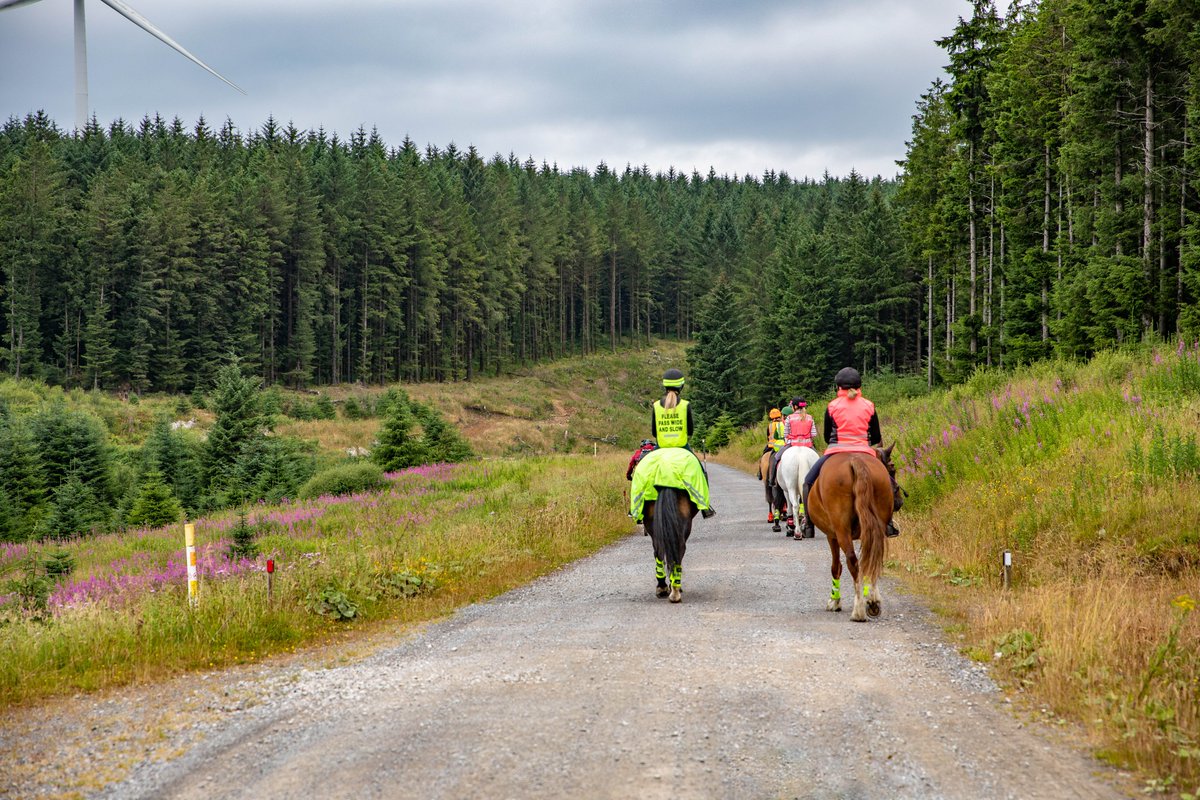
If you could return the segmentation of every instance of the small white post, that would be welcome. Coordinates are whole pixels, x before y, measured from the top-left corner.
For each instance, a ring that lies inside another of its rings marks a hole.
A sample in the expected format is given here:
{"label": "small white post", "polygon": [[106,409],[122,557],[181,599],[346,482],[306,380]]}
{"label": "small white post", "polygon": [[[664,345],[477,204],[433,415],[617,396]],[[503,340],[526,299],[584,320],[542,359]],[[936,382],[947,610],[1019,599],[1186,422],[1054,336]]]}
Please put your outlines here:
{"label": "small white post", "polygon": [[189,605],[193,610],[198,606],[198,581],[195,548],[194,523],[185,523],[184,527],[188,581],[188,591]]}
{"label": "small white post", "polygon": [[1003,551],[1003,587],[1006,591],[1010,588],[1011,582],[1012,556],[1011,551]]}

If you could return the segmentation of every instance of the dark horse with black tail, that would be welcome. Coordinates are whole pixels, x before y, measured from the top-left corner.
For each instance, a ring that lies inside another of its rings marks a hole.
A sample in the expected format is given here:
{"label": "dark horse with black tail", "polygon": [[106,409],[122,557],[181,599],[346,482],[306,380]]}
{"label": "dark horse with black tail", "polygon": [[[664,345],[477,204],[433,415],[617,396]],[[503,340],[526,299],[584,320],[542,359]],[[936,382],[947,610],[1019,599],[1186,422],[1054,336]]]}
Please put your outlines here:
{"label": "dark horse with black tail", "polygon": [[763,484],[768,508],[768,522],[772,524],[772,530],[776,532],[781,531],[780,523],[786,514],[785,494],[779,485],[772,486],[769,482],[769,474],[771,461],[774,451],[768,450],[761,455],[759,465],[759,478]]}
{"label": "dark horse with black tail", "polygon": [[670,487],[657,486],[657,500],[646,502],[643,508],[645,531],[652,539],[656,568],[656,597],[669,596],[670,602],[677,603],[681,601],[682,563],[693,520],[698,510],[687,491]]}
{"label": "dark horse with black tail", "polygon": [[[892,516],[894,499],[890,474],[891,468],[891,447],[879,451],[879,456],[856,452],[841,453],[830,457],[809,491],[806,510],[815,526],[827,534],[832,556],[832,588],[827,607],[829,611],[841,611],[840,577],[842,569],[841,554],[845,553],[846,563],[855,583],[852,621],[866,621],[868,616],[877,617],[882,611],[876,583],[886,557],[886,527]],[[854,540],[860,541],[860,555],[855,555]]]}

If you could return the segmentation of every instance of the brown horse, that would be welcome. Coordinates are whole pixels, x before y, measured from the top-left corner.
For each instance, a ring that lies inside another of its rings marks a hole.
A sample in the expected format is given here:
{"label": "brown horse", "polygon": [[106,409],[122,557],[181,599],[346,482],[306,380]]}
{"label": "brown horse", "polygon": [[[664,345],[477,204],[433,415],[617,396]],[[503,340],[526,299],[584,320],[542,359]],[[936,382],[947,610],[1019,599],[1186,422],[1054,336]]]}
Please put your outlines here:
{"label": "brown horse", "polygon": [[643,509],[644,530],[652,539],[656,565],[656,597],[669,597],[671,603],[681,602],[682,562],[691,530],[694,516],[698,513],[698,509],[686,490],[656,485],[657,500],[645,502]]}
{"label": "brown horse", "polygon": [[[841,553],[845,553],[846,563],[855,584],[854,609],[851,616],[852,621],[866,621],[867,616],[877,617],[882,610],[876,583],[886,556],[886,527],[893,514],[893,492],[889,475],[891,446],[876,456],[853,452],[833,455],[824,463],[818,478],[809,491],[806,509],[815,526],[826,533],[832,556],[832,588],[827,607],[829,611],[841,611],[840,579],[842,570]],[[854,540],[860,540],[861,561],[855,552]]]}
{"label": "brown horse", "polygon": [[776,532],[781,531],[780,520],[786,516],[785,510],[786,506],[783,490],[777,485],[773,489],[769,484],[769,472],[773,450],[769,450],[761,456],[759,463],[759,475],[763,485],[767,504],[769,509],[768,516],[768,521],[772,523],[772,530]]}

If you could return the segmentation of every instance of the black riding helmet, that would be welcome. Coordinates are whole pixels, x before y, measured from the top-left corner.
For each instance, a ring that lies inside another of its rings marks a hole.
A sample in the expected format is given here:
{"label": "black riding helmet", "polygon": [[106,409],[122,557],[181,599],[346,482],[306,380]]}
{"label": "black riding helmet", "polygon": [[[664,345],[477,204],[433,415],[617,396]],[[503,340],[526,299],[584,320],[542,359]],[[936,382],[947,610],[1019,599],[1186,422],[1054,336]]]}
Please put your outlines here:
{"label": "black riding helmet", "polygon": [[847,367],[840,370],[835,377],[835,385],[839,388],[861,388],[861,377],[858,371],[851,367]]}
{"label": "black riding helmet", "polygon": [[684,375],[679,369],[671,368],[664,373],[662,381],[664,387],[679,390],[684,384]]}

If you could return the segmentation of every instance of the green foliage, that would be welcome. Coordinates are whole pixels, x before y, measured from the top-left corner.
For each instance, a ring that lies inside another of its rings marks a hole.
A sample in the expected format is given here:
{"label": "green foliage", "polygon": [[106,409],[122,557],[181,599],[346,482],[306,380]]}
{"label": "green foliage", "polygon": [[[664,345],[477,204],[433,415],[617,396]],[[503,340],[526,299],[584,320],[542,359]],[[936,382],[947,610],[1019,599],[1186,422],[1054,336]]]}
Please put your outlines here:
{"label": "green foliage", "polygon": [[736,430],[733,421],[728,412],[723,412],[707,431],[703,440],[705,449],[711,452],[715,452],[727,446]]}
{"label": "green foliage", "polygon": [[413,412],[414,405],[403,392],[388,401],[386,416],[378,438],[378,442],[372,450],[371,459],[385,471],[394,471],[426,463],[431,460],[431,455],[423,440],[414,434],[413,428],[417,420]]}
{"label": "green foliage", "polygon": [[142,477],[137,496],[126,516],[126,522],[129,526],[154,528],[178,522],[183,515],[183,509],[168,485],[164,482],[163,477],[156,469],[150,469]]}
{"label": "green foliage", "polygon": [[422,404],[412,404],[412,412],[422,428],[421,448],[428,463],[458,463],[473,457],[470,446],[454,426],[447,424],[440,413],[430,406]]}
{"label": "green foliage", "polygon": [[352,420],[357,420],[371,418],[372,414],[369,398],[358,398],[352,395],[346,398],[342,407],[342,415],[345,419]]}
{"label": "green foliage", "polygon": [[1037,669],[1042,660],[1038,650],[1042,647],[1039,638],[1033,633],[1027,630],[1015,629],[998,638],[995,643],[996,657],[1008,669],[1019,678],[1026,679],[1030,673]]}
{"label": "green foliage", "polygon": [[48,601],[55,581],[46,574],[46,567],[38,558],[36,553],[32,549],[25,558],[8,566],[4,571],[6,575],[12,575],[3,581],[4,594],[16,595],[19,612],[35,620],[44,620],[48,615]]}
{"label": "green foliage", "polygon": [[374,583],[375,587],[382,595],[397,598],[410,598],[435,591],[437,587],[437,581],[427,573],[423,574],[414,571],[403,570],[397,571],[380,572],[375,577]]}
{"label": "green foliage", "polygon": [[745,323],[731,312],[735,305],[733,289],[725,278],[721,276],[706,297],[696,344],[688,352],[689,378],[693,417],[697,426],[709,426],[723,413],[740,422],[749,421],[750,405],[744,389],[748,376],[744,368],[745,361],[741,354]]}
{"label": "green foliage", "polygon": [[224,486],[228,483],[230,472],[245,445],[261,438],[269,427],[269,418],[262,413],[257,381],[243,376],[237,362],[220,367],[214,388],[213,408],[216,418],[209,432],[204,457],[205,474],[211,486]]}
{"label": "green foliage", "polygon": [[311,592],[306,599],[306,606],[312,613],[332,618],[337,621],[345,621],[355,618],[359,612],[359,605],[354,601],[337,586],[331,584],[324,587],[318,592]]}
{"label": "green foliage", "polygon": [[301,499],[310,499],[328,495],[349,494],[377,489],[385,485],[387,481],[380,466],[367,462],[354,462],[340,465],[318,472],[309,479],[298,489],[296,496]]}
{"label": "green foliage", "polygon": [[253,526],[249,525],[246,512],[242,509],[239,513],[237,522],[230,531],[230,539],[229,556],[231,560],[253,560],[258,556],[259,548],[255,540],[257,532]]}
{"label": "green foliage", "polygon": [[53,538],[61,539],[90,533],[94,527],[103,528],[106,522],[107,513],[104,507],[87,484],[82,481],[78,472],[72,472],[63,483],[58,486],[54,493],[54,498],[44,524],[44,533]]}
{"label": "green foliage", "polygon": [[296,497],[302,485],[316,472],[316,461],[312,445],[290,437],[261,437],[244,443],[241,452],[232,468],[224,497],[226,503],[237,503],[262,500],[276,502],[286,497]]}
{"label": "green foliage", "polygon": [[315,418],[323,420],[332,420],[337,418],[336,409],[330,397],[326,394],[321,394],[316,400],[314,408]]}
{"label": "green foliage", "polygon": [[58,549],[44,555],[41,564],[43,570],[48,579],[52,581],[57,581],[70,575],[75,567],[75,557],[71,552],[63,549]]}

